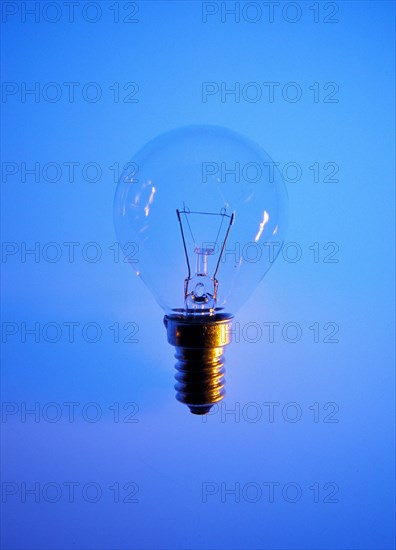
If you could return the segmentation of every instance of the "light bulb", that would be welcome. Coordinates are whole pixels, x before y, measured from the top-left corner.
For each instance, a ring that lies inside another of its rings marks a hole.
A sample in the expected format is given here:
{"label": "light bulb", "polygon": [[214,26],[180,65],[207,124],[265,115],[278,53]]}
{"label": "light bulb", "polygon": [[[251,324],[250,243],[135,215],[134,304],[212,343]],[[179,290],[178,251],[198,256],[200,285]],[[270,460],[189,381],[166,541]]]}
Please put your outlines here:
{"label": "light bulb", "polygon": [[126,167],[117,186],[114,205],[114,223],[119,244],[130,264],[149,289],[165,313],[164,321],[167,331],[168,342],[176,347],[176,398],[189,406],[193,414],[203,414],[224,397],[224,348],[231,340],[233,315],[247,299],[270,268],[282,247],[285,229],[287,196],[284,184],[276,165],[262,148],[235,132],[215,126],[190,126],[171,131],[156,138],[143,147]]}

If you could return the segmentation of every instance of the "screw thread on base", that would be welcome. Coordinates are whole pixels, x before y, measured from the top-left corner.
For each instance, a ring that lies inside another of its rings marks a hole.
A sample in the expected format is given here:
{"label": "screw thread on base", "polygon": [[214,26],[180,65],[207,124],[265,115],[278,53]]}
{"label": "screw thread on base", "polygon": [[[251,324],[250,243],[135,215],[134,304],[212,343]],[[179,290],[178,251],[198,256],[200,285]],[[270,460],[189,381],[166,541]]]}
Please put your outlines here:
{"label": "screw thread on base", "polygon": [[224,357],[223,348],[201,349],[193,349],[177,347],[175,356],[178,361],[176,365],[177,372],[175,376],[177,383],[175,386],[176,392],[176,399],[181,402],[187,404],[190,410],[194,414],[204,414],[208,413],[212,405],[222,400],[225,394],[225,370],[224,365],[225,361]]}
{"label": "screw thread on base", "polygon": [[225,314],[218,314],[213,316],[191,317],[186,317],[179,315],[165,316],[164,321],[167,330],[168,342],[177,348],[175,356],[177,360],[176,366],[177,372],[175,376],[177,382],[175,386],[177,400],[187,405],[192,413],[200,415],[209,413],[212,405],[222,400],[225,394],[225,368],[224,347],[231,342],[231,324],[232,316]]}

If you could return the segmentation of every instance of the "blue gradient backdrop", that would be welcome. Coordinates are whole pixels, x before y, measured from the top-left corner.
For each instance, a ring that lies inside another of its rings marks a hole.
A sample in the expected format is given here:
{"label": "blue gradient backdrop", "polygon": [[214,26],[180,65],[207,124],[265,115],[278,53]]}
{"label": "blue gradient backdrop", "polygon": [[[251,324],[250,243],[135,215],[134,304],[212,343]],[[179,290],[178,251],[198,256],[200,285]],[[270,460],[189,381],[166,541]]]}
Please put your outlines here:
{"label": "blue gradient backdrop", "polygon": [[[38,2],[38,15],[23,14],[36,3],[2,2],[2,238],[3,242],[2,461],[2,549],[329,549],[394,549],[394,316],[394,172],[394,6],[393,2],[276,3],[272,24],[263,3],[236,3],[241,15],[224,14],[224,3],[158,2],[137,3],[77,2],[72,22],[65,3]],[[112,213],[115,162],[122,167],[139,147],[165,130],[193,123],[217,124],[241,132],[262,145],[281,166],[294,161],[301,169],[300,181],[288,182],[290,218],[287,240],[298,244],[301,260],[279,259],[236,320],[242,337],[227,349],[227,402],[206,419],[191,416],[173,397],[173,350],[167,345],[160,309],[126,263],[114,261]],[[266,87],[259,102],[217,94],[201,99],[204,82],[235,84],[278,82],[273,102],[268,101]],[[303,90],[299,102],[285,100],[281,90],[292,81]],[[286,323],[296,323],[302,335],[294,344],[281,335]],[[279,323],[271,344],[262,322]],[[96,262],[85,261],[95,252],[85,244],[95,242],[102,255]],[[65,82],[75,82],[75,102],[69,101]],[[338,166],[337,181],[327,182],[331,170],[328,161]],[[68,260],[66,242],[76,242],[73,262]],[[69,341],[66,323],[76,323],[74,343]],[[101,175],[97,182],[93,164],[84,176],[86,163],[99,164]],[[139,90],[125,101],[134,88],[122,89],[127,82],[137,82]],[[72,182],[65,163],[78,163]],[[39,162],[39,176],[23,174]],[[122,342],[133,328],[137,343]],[[69,402],[76,402],[74,420],[68,417]],[[39,96],[22,94],[37,83]],[[23,255],[37,243],[39,256]],[[120,343],[114,340],[115,322],[120,324]],[[103,96],[96,102],[89,101],[99,87]],[[97,342],[90,342],[98,325],[102,332]],[[275,403],[273,422],[269,420],[269,402]],[[38,336],[23,333],[38,324]],[[69,498],[68,483],[75,483],[75,495]],[[320,166],[317,183],[310,165]],[[268,483],[275,483],[273,499],[269,498]],[[115,82],[120,86],[119,102],[115,102]],[[256,342],[251,342],[258,327],[263,327]],[[324,261],[333,249],[335,262]],[[62,257],[51,263],[57,249]],[[59,88],[63,95],[51,102]],[[36,406],[36,415],[24,413]],[[315,246],[321,252],[314,262]]]}

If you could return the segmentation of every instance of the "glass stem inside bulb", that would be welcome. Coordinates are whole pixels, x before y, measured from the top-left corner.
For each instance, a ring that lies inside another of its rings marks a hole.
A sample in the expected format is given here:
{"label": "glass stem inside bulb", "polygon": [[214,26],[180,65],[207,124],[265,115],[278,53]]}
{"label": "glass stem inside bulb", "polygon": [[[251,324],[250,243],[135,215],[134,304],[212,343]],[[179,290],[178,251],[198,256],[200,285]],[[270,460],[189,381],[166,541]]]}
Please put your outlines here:
{"label": "glass stem inside bulb", "polygon": [[[176,210],[180,226],[182,239],[187,263],[188,275],[185,280],[185,308],[187,314],[212,314],[216,308],[218,283],[216,276],[229,231],[233,221],[233,215],[226,214],[225,208],[218,212],[208,212],[192,211],[185,207],[182,211]],[[188,240],[186,240],[182,219],[186,222]],[[208,239],[196,239],[197,234],[208,235]],[[195,274],[191,277],[191,266],[195,264]],[[224,219],[228,219],[228,225],[224,224]],[[222,239],[222,246],[219,245]]]}
{"label": "glass stem inside bulb", "polygon": [[196,276],[203,276],[207,275],[207,270],[208,264],[207,260],[208,256],[214,254],[214,248],[201,248],[195,247],[196,261]]}
{"label": "glass stem inside bulb", "polygon": [[216,304],[216,300],[217,280],[208,274],[208,257],[214,254],[215,250],[213,246],[205,246],[201,247],[195,247],[194,251],[196,256],[196,271],[195,275],[186,279],[186,310],[195,310],[197,313],[209,310],[213,310]]}

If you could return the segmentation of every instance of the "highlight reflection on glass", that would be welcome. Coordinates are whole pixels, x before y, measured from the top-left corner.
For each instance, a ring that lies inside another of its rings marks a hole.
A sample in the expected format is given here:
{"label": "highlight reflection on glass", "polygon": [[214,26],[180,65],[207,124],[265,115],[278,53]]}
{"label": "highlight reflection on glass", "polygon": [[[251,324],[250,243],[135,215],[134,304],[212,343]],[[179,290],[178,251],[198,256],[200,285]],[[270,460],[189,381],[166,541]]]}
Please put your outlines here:
{"label": "highlight reflection on glass", "polygon": [[223,347],[229,342],[232,315],[242,306],[271,266],[282,247],[286,218],[286,190],[275,164],[260,147],[234,132],[214,126],[190,126],[167,133],[151,141],[138,152],[121,176],[115,195],[114,220],[118,240],[128,260],[131,248],[138,246],[138,262],[134,256],[130,264],[148,287],[164,311],[169,340],[177,349],[177,398],[188,405],[195,414],[207,413],[212,404],[224,396]]}

